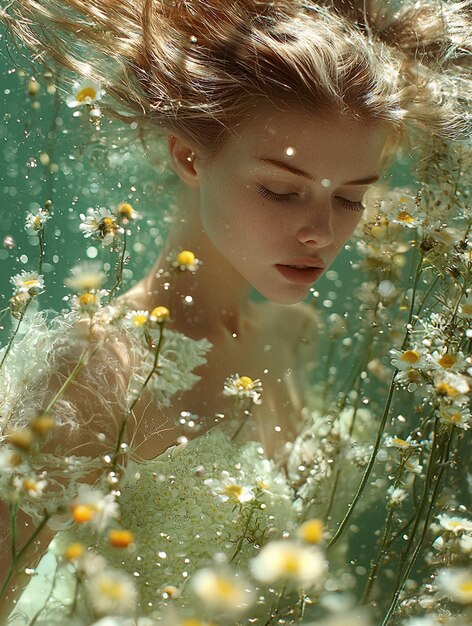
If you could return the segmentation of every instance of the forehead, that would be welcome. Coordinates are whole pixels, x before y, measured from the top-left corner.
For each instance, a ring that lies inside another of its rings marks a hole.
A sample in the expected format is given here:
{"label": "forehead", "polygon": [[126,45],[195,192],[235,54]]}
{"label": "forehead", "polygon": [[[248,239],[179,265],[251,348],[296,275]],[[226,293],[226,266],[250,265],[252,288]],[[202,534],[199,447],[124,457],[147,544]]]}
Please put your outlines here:
{"label": "forehead", "polygon": [[258,110],[254,116],[225,146],[234,156],[249,157],[256,159],[266,158],[280,160],[318,176],[332,178],[338,171],[341,178],[347,176],[346,180],[352,180],[378,173],[379,164],[386,141],[392,135],[392,129],[386,124],[350,119],[339,115],[327,116],[311,115],[302,110],[279,111],[269,106]]}

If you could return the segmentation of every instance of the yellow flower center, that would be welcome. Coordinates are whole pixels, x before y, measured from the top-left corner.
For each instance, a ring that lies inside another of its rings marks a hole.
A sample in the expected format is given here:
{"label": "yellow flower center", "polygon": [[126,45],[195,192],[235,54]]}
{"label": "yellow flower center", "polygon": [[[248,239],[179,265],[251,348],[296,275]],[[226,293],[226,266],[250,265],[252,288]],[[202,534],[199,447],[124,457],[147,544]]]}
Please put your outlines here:
{"label": "yellow flower center", "polygon": [[453,423],[459,423],[462,421],[462,417],[460,413],[456,412],[457,413],[447,413],[443,415],[444,419]]}
{"label": "yellow flower center", "polygon": [[72,508],[72,515],[75,522],[80,523],[88,522],[93,519],[96,512],[95,508],[89,505],[77,505]]}
{"label": "yellow flower center", "polygon": [[402,353],[401,360],[403,361],[410,364],[414,364],[418,362],[420,359],[420,354],[415,350],[408,350]]}
{"label": "yellow flower center", "polygon": [[80,296],[78,300],[79,304],[81,307],[85,307],[93,305],[95,305],[97,300],[96,296],[97,295],[90,292],[86,292]]}
{"label": "yellow flower center", "polygon": [[159,306],[155,308],[154,308],[152,312],[151,313],[151,317],[156,319],[158,323],[159,322],[163,322],[165,321],[169,318],[170,314],[170,313],[169,309],[163,306]]}
{"label": "yellow flower center", "polygon": [[241,496],[243,492],[243,488],[239,485],[235,485],[231,484],[232,485],[226,485],[224,488],[223,493],[231,498],[235,499],[239,499]]}
{"label": "yellow flower center", "polygon": [[121,216],[130,219],[132,219],[133,216],[135,211],[131,204],[127,203],[123,203],[118,206],[118,211]]}
{"label": "yellow flower center", "polygon": [[299,571],[300,567],[300,563],[299,559],[297,555],[287,553],[283,557],[282,568],[284,573],[290,575],[296,575]]}
{"label": "yellow flower center", "polygon": [[138,327],[142,327],[146,322],[148,318],[148,316],[144,314],[138,314],[133,317],[132,321],[134,326]]}
{"label": "yellow flower center", "polygon": [[216,582],[215,588],[215,592],[219,597],[224,598],[228,600],[234,597],[236,589],[232,583],[226,579],[222,578],[218,578]]}
{"label": "yellow flower center", "polygon": [[29,491],[33,491],[37,490],[38,487],[37,482],[31,479],[25,478],[23,481],[23,486],[25,490]]}
{"label": "yellow flower center", "polygon": [[80,543],[73,543],[69,545],[64,554],[65,558],[70,561],[75,560],[79,558],[83,555],[85,551],[85,547]]}
{"label": "yellow flower center", "polygon": [[115,547],[119,547],[124,548],[128,547],[134,541],[134,537],[132,531],[126,530],[114,529],[109,532],[108,539],[111,545]]}
{"label": "yellow flower center", "polygon": [[25,287],[29,287],[39,285],[39,281],[36,279],[31,279],[23,282],[23,284]]}
{"label": "yellow flower center", "polygon": [[245,376],[242,376],[236,381],[236,385],[239,389],[248,390],[248,391],[253,389],[254,388],[254,384],[253,380],[249,377]]}
{"label": "yellow flower center", "polygon": [[453,529],[462,529],[463,527],[463,522],[453,521],[452,520],[448,522],[448,525]]}
{"label": "yellow flower center", "polygon": [[184,619],[181,623],[182,626],[204,626],[204,623],[200,620],[196,618],[186,618],[188,619]]}
{"label": "yellow flower center", "polygon": [[411,215],[411,214],[406,211],[400,211],[397,216],[397,220],[402,222],[409,223],[413,223],[414,219]]}
{"label": "yellow flower center", "polygon": [[405,440],[401,438],[397,437],[393,437],[392,440],[392,444],[394,444],[396,446],[403,448],[409,448],[410,446],[410,444]]}
{"label": "yellow flower center", "polygon": [[459,591],[461,592],[468,593],[472,593],[472,578],[468,580],[464,581],[459,584]]}
{"label": "yellow flower center", "polygon": [[456,355],[448,354],[443,355],[438,361],[439,365],[442,367],[446,369],[450,368],[456,363],[457,359]]}
{"label": "yellow flower center", "polygon": [[54,418],[48,415],[43,415],[33,419],[30,423],[30,427],[33,431],[33,432],[42,437],[44,437],[47,433],[52,431],[55,429],[56,425]]}
{"label": "yellow flower center", "polygon": [[185,250],[181,252],[180,252],[178,256],[177,257],[177,264],[180,266],[189,266],[193,264],[195,262],[196,258],[194,253],[190,251]]}
{"label": "yellow flower center", "polygon": [[454,387],[450,385],[446,382],[442,382],[437,385],[436,390],[439,395],[441,395],[453,397],[458,395],[458,390]]}
{"label": "yellow flower center", "polygon": [[124,589],[122,583],[109,579],[104,579],[99,582],[99,588],[102,593],[109,598],[118,600],[123,597]]}
{"label": "yellow flower center", "polygon": [[7,441],[16,447],[24,451],[30,451],[34,439],[33,432],[30,428],[23,428],[12,432],[8,434]]}
{"label": "yellow flower center", "polygon": [[36,216],[34,220],[34,227],[37,231],[38,230],[41,228],[42,221],[41,223],[41,218],[38,216]]}
{"label": "yellow flower center", "polygon": [[313,519],[304,523],[300,528],[299,533],[303,540],[309,543],[316,544],[320,542],[323,538],[323,534],[324,530],[322,521],[319,519]]}
{"label": "yellow flower center", "polygon": [[90,86],[86,86],[88,87],[85,87],[76,94],[76,98],[77,102],[84,103],[88,101],[92,101],[96,99],[97,95],[97,91],[92,87]]}
{"label": "yellow flower center", "polygon": [[467,303],[461,305],[461,312],[464,314],[468,315],[472,315],[472,303],[469,304]]}

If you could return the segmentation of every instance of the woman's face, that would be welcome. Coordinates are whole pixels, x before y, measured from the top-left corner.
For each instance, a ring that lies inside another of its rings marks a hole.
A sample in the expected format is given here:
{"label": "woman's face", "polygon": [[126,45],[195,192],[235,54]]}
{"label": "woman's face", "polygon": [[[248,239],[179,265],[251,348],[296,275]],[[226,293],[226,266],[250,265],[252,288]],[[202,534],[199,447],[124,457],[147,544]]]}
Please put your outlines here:
{"label": "woman's face", "polygon": [[[339,118],[315,118],[296,112],[285,113],[265,107],[259,110],[254,119],[236,136],[229,139],[215,157],[207,161],[196,158],[194,167],[198,177],[201,224],[207,236],[219,252],[254,288],[271,301],[292,305],[304,299],[313,283],[331,263],[352,233],[362,215],[361,201],[370,184],[378,177],[381,157],[389,132],[387,127]],[[288,267],[292,265],[307,266],[299,269]]]}

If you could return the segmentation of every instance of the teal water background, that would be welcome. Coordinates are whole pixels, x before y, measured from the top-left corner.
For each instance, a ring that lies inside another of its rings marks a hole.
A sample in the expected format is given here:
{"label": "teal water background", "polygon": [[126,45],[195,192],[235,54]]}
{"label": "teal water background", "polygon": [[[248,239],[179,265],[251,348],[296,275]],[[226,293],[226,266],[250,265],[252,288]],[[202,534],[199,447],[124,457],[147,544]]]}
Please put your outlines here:
{"label": "teal water background", "polygon": [[[136,228],[129,245],[130,261],[123,274],[123,290],[144,275],[154,262],[167,231],[174,198],[174,175],[161,164],[153,164],[144,155],[138,141],[130,145],[120,123],[104,118],[98,131],[89,120],[86,109],[71,109],[65,103],[66,94],[54,91],[53,80],[26,57],[21,57],[4,31],[0,31],[0,111],[2,122],[0,129],[0,183],[2,202],[0,213],[0,311],[6,307],[12,294],[10,277],[23,271],[37,271],[39,261],[38,236],[29,237],[24,229],[26,212],[35,210],[52,200],[52,217],[45,226],[45,256],[43,266],[46,288],[38,299],[39,307],[58,311],[66,306],[64,299],[69,292],[63,283],[71,267],[81,260],[99,258],[112,275],[116,257],[89,239],[85,239],[79,230],[80,216],[89,207],[115,207],[121,202],[129,202],[144,216]],[[352,265],[355,260],[355,251],[349,243],[347,249],[318,282],[307,300],[313,301],[327,313],[335,312],[345,314],[353,291]],[[411,179],[409,158],[402,161],[389,176],[397,184],[407,184]],[[28,84],[35,79],[40,88],[37,96],[28,96]],[[8,334],[3,331],[0,343],[4,345]],[[10,324],[8,315],[4,320],[5,332]],[[156,139],[156,146],[164,144]]]}

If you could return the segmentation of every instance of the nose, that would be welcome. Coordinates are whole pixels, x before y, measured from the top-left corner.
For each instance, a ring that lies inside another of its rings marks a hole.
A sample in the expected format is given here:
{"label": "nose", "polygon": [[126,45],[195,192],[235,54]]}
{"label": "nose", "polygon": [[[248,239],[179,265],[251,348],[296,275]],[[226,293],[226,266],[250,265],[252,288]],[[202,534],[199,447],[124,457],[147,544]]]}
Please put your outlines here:
{"label": "nose", "polygon": [[309,215],[305,218],[303,223],[299,228],[297,234],[297,239],[303,244],[309,247],[318,248],[326,247],[332,243],[334,238],[334,234],[332,220],[332,211],[329,206],[325,206],[314,208],[312,207]]}

